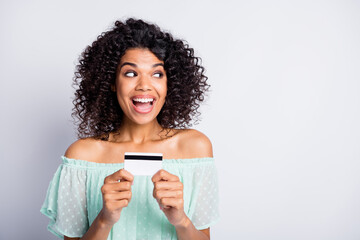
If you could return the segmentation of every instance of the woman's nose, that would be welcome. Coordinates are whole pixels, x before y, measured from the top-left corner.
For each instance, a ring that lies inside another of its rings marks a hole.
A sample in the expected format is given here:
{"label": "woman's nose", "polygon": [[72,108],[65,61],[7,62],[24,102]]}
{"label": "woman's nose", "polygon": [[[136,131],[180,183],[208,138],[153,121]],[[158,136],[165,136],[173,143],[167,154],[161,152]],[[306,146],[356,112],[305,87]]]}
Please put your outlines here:
{"label": "woman's nose", "polygon": [[141,75],[138,80],[138,84],[137,85],[136,90],[140,90],[144,91],[151,90],[151,81],[150,77],[143,75]]}

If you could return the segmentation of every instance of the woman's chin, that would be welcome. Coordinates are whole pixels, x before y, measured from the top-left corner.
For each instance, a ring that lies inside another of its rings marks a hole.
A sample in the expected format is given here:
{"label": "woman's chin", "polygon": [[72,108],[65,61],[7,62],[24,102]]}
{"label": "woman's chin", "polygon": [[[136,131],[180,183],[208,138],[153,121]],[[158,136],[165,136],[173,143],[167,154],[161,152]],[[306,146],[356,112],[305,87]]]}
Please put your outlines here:
{"label": "woman's chin", "polygon": [[134,123],[132,124],[141,125],[145,125],[153,123],[156,121],[157,123],[157,119],[156,116],[149,115],[147,116],[131,116],[133,117],[129,118],[130,122]]}
{"label": "woman's chin", "polygon": [[143,125],[150,124],[150,123],[157,122],[157,115],[158,115],[160,111],[156,105],[151,105],[151,107],[149,108],[139,108],[132,104],[131,108],[129,112],[129,116],[127,116],[128,119],[135,124],[139,125]]}

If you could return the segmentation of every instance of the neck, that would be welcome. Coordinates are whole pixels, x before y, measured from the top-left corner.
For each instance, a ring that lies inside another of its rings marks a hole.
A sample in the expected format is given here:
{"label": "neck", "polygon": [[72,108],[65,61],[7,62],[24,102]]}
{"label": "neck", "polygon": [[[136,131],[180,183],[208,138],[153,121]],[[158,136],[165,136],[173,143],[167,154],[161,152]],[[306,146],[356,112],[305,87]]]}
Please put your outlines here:
{"label": "neck", "polygon": [[115,137],[115,141],[120,142],[132,142],[136,144],[142,144],[147,142],[150,141],[158,140],[160,138],[159,134],[163,128],[161,126],[157,121],[156,119],[149,123],[140,125],[135,123],[131,121],[125,117],[119,130],[120,134]]}

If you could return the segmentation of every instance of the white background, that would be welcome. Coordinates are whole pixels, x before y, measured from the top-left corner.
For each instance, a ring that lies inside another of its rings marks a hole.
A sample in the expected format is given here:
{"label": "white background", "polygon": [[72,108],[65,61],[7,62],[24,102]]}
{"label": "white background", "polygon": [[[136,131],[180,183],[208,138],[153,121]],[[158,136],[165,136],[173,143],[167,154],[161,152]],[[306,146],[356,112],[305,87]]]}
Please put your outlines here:
{"label": "white background", "polygon": [[360,59],[360,1],[329,1],[139,1],[4,1],[0,3],[0,104],[1,109],[0,172],[1,201],[0,208],[0,239],[56,239],[45,229],[49,219],[39,213],[50,180],[59,164],[61,155],[76,138],[70,115],[74,90],[71,86],[75,64],[80,53],[102,32],[108,29],[115,20],[133,16],[155,23],[179,38],[185,38],[203,60],[212,89],[207,102],[202,107],[202,121],[195,128],[205,133],[212,141],[219,174],[221,222],[211,228],[212,239],[279,240],[299,239],[314,240],[351,240],[360,239]]}

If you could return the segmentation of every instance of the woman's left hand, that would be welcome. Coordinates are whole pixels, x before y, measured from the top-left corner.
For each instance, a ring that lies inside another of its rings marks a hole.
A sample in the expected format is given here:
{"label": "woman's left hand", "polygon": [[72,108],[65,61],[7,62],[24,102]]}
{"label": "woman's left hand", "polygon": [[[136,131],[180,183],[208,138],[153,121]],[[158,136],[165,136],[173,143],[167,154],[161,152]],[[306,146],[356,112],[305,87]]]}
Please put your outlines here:
{"label": "woman's left hand", "polygon": [[187,220],[187,217],[184,211],[183,189],[183,185],[178,176],[171,174],[165,170],[161,169],[151,178],[154,184],[153,196],[158,202],[162,211],[163,211],[170,223],[176,227],[185,224]]}

